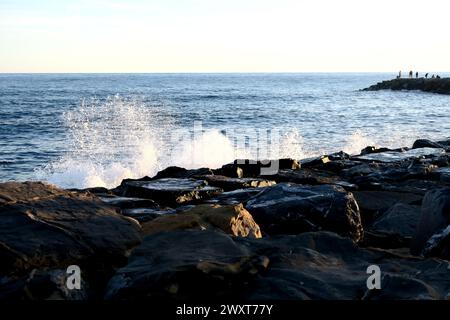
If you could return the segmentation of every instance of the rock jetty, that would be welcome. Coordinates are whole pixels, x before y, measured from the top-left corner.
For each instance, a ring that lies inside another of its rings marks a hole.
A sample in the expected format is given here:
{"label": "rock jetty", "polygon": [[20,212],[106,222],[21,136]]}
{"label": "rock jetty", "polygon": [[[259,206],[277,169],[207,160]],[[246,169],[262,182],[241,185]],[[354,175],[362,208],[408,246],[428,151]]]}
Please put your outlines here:
{"label": "rock jetty", "polygon": [[[204,301],[234,301],[320,299],[382,300],[397,299],[450,299],[450,140],[432,141],[420,139],[413,146],[393,150],[368,146],[358,156],[340,152],[311,159],[277,159],[277,170],[263,170],[268,162],[236,161],[217,169],[204,168],[193,170],[175,167],[166,168],[155,176],[135,180],[127,179],[114,189],[96,188],[81,190],[65,190],[40,182],[0,182],[0,300],[42,300],[53,299],[76,300],[136,300],[149,299],[179,301],[198,299]],[[74,265],[81,269],[80,287],[75,290],[67,286],[67,268]],[[379,266],[381,289],[367,288],[368,266]]]}
{"label": "rock jetty", "polygon": [[396,79],[384,81],[378,83],[362,90],[363,91],[393,90],[418,90],[426,92],[442,94],[450,94],[450,78],[418,78],[413,79],[405,78],[399,78],[401,79]]}

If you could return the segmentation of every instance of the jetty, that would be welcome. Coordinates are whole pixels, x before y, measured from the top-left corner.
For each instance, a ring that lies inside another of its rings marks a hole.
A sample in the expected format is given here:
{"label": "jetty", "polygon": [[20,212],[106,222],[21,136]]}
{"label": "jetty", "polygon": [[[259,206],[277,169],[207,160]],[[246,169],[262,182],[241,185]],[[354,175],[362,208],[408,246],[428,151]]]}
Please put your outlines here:
{"label": "jetty", "polygon": [[396,90],[416,90],[433,93],[444,94],[450,94],[450,78],[399,78],[395,79],[383,81],[362,90],[363,91]]}

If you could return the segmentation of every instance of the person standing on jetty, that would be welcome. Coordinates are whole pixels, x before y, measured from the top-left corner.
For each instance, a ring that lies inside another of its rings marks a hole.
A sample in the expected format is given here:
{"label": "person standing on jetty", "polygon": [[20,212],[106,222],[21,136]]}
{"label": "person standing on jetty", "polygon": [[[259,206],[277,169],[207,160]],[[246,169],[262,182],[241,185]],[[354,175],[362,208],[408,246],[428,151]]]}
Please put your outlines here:
{"label": "person standing on jetty", "polygon": [[411,70],[409,73],[409,78],[412,79],[413,75],[413,71]]}
{"label": "person standing on jetty", "polygon": [[401,70],[400,70],[397,78],[400,79],[401,77]]}
{"label": "person standing on jetty", "polygon": [[419,73],[417,71],[416,74],[416,80],[418,77]]}

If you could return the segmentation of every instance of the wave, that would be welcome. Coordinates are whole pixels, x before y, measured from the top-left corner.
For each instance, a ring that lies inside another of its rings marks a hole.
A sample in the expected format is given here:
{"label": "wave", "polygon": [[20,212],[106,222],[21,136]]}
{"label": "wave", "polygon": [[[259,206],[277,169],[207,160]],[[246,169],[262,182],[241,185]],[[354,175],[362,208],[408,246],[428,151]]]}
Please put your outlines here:
{"label": "wave", "polygon": [[[92,99],[82,101],[78,107],[64,114],[63,121],[67,129],[67,151],[64,156],[36,170],[34,175],[36,179],[46,181],[64,188],[115,187],[125,178],[136,178],[155,175],[158,171],[170,166],[178,166],[186,168],[197,168],[202,167],[217,168],[238,158],[267,159],[290,158],[301,159],[342,150],[350,154],[355,154],[368,145],[381,145],[385,146],[398,145],[405,142],[405,134],[396,134],[393,130],[389,136],[389,141],[375,141],[361,130],[354,130],[341,145],[331,145],[332,137],[326,141],[305,141],[298,128],[252,129],[245,132],[210,128],[204,130],[200,122],[194,122],[192,129],[176,124],[173,116],[162,106],[149,105],[135,98],[125,98],[117,95],[103,100]],[[408,134],[408,138],[412,140],[415,135]]]}

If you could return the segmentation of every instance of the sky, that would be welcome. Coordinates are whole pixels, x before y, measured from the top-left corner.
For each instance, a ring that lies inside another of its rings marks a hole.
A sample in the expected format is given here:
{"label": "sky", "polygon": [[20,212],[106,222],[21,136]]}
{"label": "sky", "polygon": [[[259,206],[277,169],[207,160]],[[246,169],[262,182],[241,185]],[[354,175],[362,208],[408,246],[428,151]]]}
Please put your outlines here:
{"label": "sky", "polygon": [[411,69],[425,72],[450,71],[450,28],[449,24],[450,0],[379,0],[375,1],[351,0],[120,0],[0,0],[0,72],[388,72]]}

